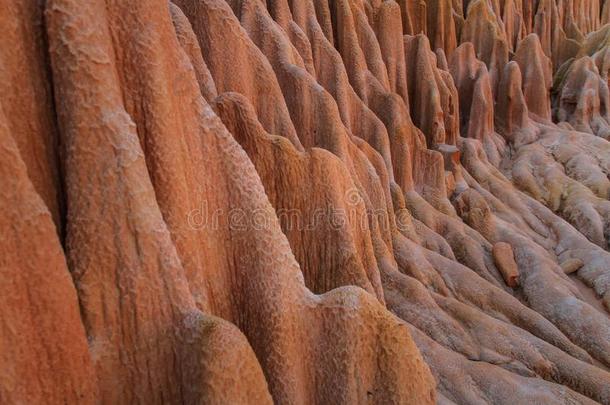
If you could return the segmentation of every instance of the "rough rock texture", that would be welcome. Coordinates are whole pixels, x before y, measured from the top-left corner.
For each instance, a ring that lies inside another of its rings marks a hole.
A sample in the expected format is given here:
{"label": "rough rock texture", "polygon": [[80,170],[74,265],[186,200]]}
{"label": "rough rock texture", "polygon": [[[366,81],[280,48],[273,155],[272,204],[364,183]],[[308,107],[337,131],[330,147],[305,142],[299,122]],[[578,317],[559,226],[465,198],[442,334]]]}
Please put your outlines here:
{"label": "rough rock texture", "polygon": [[0,403],[160,404],[165,403],[250,404],[531,404],[610,404],[610,24],[610,2],[593,0],[137,0],[0,0],[0,209],[0,360]]}
{"label": "rough rock texture", "polygon": [[492,90],[497,94],[497,88],[501,78],[503,67],[508,61],[509,44],[506,39],[506,35],[500,26],[499,14],[494,13],[492,6],[487,0],[475,0],[468,4],[465,22],[461,29],[461,34],[460,39],[462,43],[472,43],[476,51],[477,58],[485,63],[490,73]]}
{"label": "rough rock texture", "polygon": [[2,307],[2,327],[0,331],[0,358],[4,366],[0,372],[0,400],[4,403],[93,403],[98,394],[85,332],[79,315],[77,295],[69,275],[62,249],[49,210],[28,178],[28,170],[10,131],[4,112],[0,109],[0,147],[4,156],[0,163],[0,181],[3,191],[0,195],[0,207],[3,213],[0,225],[2,236],[0,243],[2,254],[0,262],[0,303]]}
{"label": "rough rock texture", "polygon": [[51,76],[49,71],[44,29],[42,25],[44,9],[38,1],[19,1],[3,0],[0,4],[0,26],[3,32],[0,41],[0,93],[2,97],[0,103],[4,111],[5,123],[20,151],[21,158],[26,165],[29,177],[37,192],[44,201],[60,233],[62,226],[60,215],[62,208],[60,169],[58,158],[58,138],[52,91]]}
{"label": "rough rock texture", "polygon": [[519,273],[517,265],[514,259],[514,254],[511,245],[505,242],[499,242],[494,244],[492,252],[495,264],[502,275],[506,284],[513,289],[519,285]]}
{"label": "rough rock texture", "polygon": [[548,120],[551,116],[550,98],[549,93],[552,83],[552,62],[544,53],[540,45],[539,37],[535,34],[529,34],[526,38],[519,43],[514,59],[521,69],[522,77],[522,88],[526,103],[530,112],[540,118]]}

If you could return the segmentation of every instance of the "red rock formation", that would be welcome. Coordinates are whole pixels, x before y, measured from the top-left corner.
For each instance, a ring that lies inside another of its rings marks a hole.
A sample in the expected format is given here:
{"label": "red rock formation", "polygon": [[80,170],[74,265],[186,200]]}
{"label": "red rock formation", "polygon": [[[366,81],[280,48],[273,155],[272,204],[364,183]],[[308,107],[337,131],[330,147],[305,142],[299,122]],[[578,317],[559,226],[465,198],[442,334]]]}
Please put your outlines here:
{"label": "red rock formation", "polygon": [[[101,1],[84,6],[58,0],[48,4],[47,18],[57,97],[66,101],[58,111],[65,149],[66,195],[69,207],[67,221],[67,257],[79,295],[81,310],[100,392],[99,401],[110,403],[196,401],[203,395],[209,395],[209,401],[253,399],[270,402],[261,371],[249,346],[239,331],[218,319],[203,315],[195,307],[183,269],[156,200],[134,124],[124,107],[116,70],[121,65],[112,56],[109,29],[117,26],[111,23],[116,8],[107,9]],[[96,21],[95,35],[82,35],[77,31],[65,32],[68,20],[76,27],[85,27],[85,21]],[[231,376],[218,375],[220,357],[225,357],[222,362],[236,373]],[[241,387],[228,392],[218,384],[231,385],[238,383]],[[157,8],[157,15],[169,17],[168,10]],[[89,83],[86,78],[94,76],[97,81]],[[227,342],[232,342],[229,356]],[[85,55],[87,62],[77,60]]]}
{"label": "red rock formation", "polygon": [[[440,144],[448,144],[455,145],[459,134],[459,117],[458,94],[450,75],[447,71],[437,67],[437,56],[431,52],[428,40],[425,36],[420,35],[413,37],[405,36],[405,49],[408,61],[417,61],[410,64],[407,73],[410,92],[409,97],[411,101],[411,115],[415,118],[415,123],[426,135],[427,144],[430,149],[434,149]],[[442,61],[446,66],[446,59]],[[443,53],[440,58],[445,58]]]}
{"label": "red rock formation", "polygon": [[485,64],[476,58],[473,45],[469,43],[465,43],[459,46],[451,57],[449,62],[451,74],[458,90],[460,106],[460,116],[461,132],[463,136],[476,139],[482,142],[488,158],[497,165],[505,145],[502,140],[494,131],[494,106],[491,79]]}
{"label": "red rock formation", "polygon": [[519,65],[522,75],[522,86],[525,99],[529,111],[541,119],[549,120],[551,115],[550,98],[549,93],[552,83],[552,63],[543,52],[537,35],[531,33],[522,41],[518,45],[514,60]]}
{"label": "red rock formation", "polygon": [[533,30],[539,37],[543,51],[553,62],[555,71],[566,61],[575,55],[578,51],[580,42],[582,41],[583,35],[581,31],[574,21],[574,16],[569,7],[562,7],[553,1],[545,0],[540,2],[536,13]]}
{"label": "red rock formation", "polygon": [[509,46],[505,37],[505,34],[500,25],[501,21],[498,21],[498,15],[494,13],[492,8],[486,0],[476,0],[469,3],[467,10],[467,16],[461,31],[460,42],[464,43],[468,42],[472,43],[476,52],[477,58],[485,63],[490,73],[491,83],[494,94],[497,94],[497,88],[498,84],[501,79],[502,70],[508,59]]}
{"label": "red rock formation", "polygon": [[509,52],[514,52],[518,43],[524,38],[526,31],[526,27],[523,15],[523,12],[521,4],[522,0],[506,0],[503,5],[503,10],[502,19],[504,26],[504,30],[509,50]]}
{"label": "red rock formation", "polygon": [[[251,106],[244,97],[236,93],[225,93],[216,100],[215,108],[226,126],[249,155],[255,166],[267,193],[278,215],[283,232],[287,237],[304,274],[306,284],[313,292],[323,293],[344,285],[358,285],[384,301],[380,278],[366,219],[366,206],[349,174],[338,158],[324,150],[314,149],[306,153],[299,152],[282,138],[264,133]],[[333,178],[333,183],[319,183],[319,179],[325,177]]]}
{"label": "red rock formation", "polygon": [[4,403],[95,403],[97,395],[95,376],[87,348],[87,339],[79,316],[78,301],[49,210],[29,179],[30,172],[23,161],[4,114],[0,108],[0,147],[4,155],[0,162],[0,184],[3,190],[0,194],[0,207],[2,214],[0,221],[2,257],[0,261],[0,303],[2,307],[2,326],[0,330],[0,358],[4,365],[0,373],[0,400]]}
{"label": "red rock formation", "polygon": [[576,130],[597,135],[606,139],[610,139],[610,117],[608,109],[610,105],[610,94],[607,81],[602,78],[594,61],[589,57],[582,57],[572,63],[566,72],[559,72],[563,76],[557,86],[559,93],[556,97],[556,119],[567,122]]}
{"label": "red rock formation", "polygon": [[512,288],[516,288],[519,284],[519,273],[517,265],[515,262],[512,247],[507,243],[503,242],[499,242],[493,245],[493,253],[494,261],[501,273],[507,285]]}
{"label": "red rock formation", "polygon": [[555,75],[553,87],[553,113],[556,120],[567,122],[577,130],[600,136],[607,139],[610,135],[608,124],[609,120],[607,106],[609,102],[608,77],[609,63],[610,59],[608,34],[610,27],[606,27],[588,36],[574,58],[564,63]]}
{"label": "red rock formation", "polygon": [[516,61],[511,61],[505,67],[499,89],[495,121],[499,130],[512,143],[516,142],[513,136],[517,132],[529,129],[530,125],[528,108],[522,90],[522,81],[521,72],[519,66]]}
{"label": "red rock formation", "polygon": [[58,140],[47,57],[44,32],[41,28],[43,21],[43,10],[37,2],[2,0],[0,4],[0,25],[4,34],[0,40],[0,93],[2,97],[0,103],[4,111],[8,128],[20,151],[21,158],[26,165],[30,180],[50,211],[57,228],[61,231],[62,226],[60,218],[62,207],[58,160]]}
{"label": "red rock formation", "polygon": [[[259,357],[272,394],[279,401],[304,401],[339,398],[349,401],[366,395],[366,389],[382,401],[409,398],[419,402],[433,398],[421,360],[414,364],[406,353],[397,364],[372,347],[375,345],[401,353],[410,347],[406,329],[391,328],[397,321],[364,293],[347,289],[317,299],[306,291],[299,278],[300,273],[252,166],[244,154],[198,94],[199,89],[175,38],[166,29],[155,32],[159,40],[169,44],[164,53],[154,54],[145,48],[134,48],[127,62],[116,60],[127,112],[135,122],[143,149],[156,152],[144,154],[160,210],[178,249],[173,261],[148,260],[140,264],[141,290],[136,296],[146,301],[146,292],[157,288],[146,286],[159,280],[170,286],[167,303],[157,296],[157,306],[131,310],[147,316],[146,312],[164,304],[173,315],[163,323],[163,318],[156,320],[160,327],[180,330],[180,317],[189,314],[189,290],[197,297],[200,308],[228,319],[241,327]],[[110,8],[109,28],[118,30],[117,41],[128,43],[140,31],[137,24],[123,26],[114,16],[130,14],[143,25],[155,17],[158,26],[171,26],[168,13],[146,15],[132,5]],[[131,65],[138,60],[157,60],[158,69],[146,72],[153,78],[169,85],[163,72],[171,72],[179,80],[163,94],[147,91],[146,82],[134,81],[129,74]],[[155,392],[175,399],[184,394],[180,387],[195,386],[188,391],[204,392],[205,385],[214,383],[164,380],[151,385],[159,388],[146,394],[155,402]],[[327,349],[344,347],[353,336],[360,336],[353,352],[328,356],[317,355],[315,341],[329,333],[335,333],[347,327]],[[190,378],[199,371],[192,363],[198,357],[186,358],[180,357],[175,361],[165,361],[155,368],[175,368],[160,375],[176,378],[181,375]],[[193,209],[206,202],[211,212],[221,212],[220,222],[201,229],[188,221]],[[392,379],[364,377],[367,364],[379,364],[378,372],[417,376],[423,382],[411,388]],[[112,387],[111,376],[127,378],[130,368],[113,362],[111,358],[98,361],[99,368],[111,374],[100,378],[104,388]],[[182,353],[184,344],[176,338],[195,331],[185,330],[176,337],[166,336],[158,344]],[[234,212],[242,212],[246,220],[263,219],[263,225],[232,223]],[[158,233],[164,227],[152,223],[159,236],[150,238],[157,246],[168,243],[168,234]],[[70,253],[79,256],[91,242],[70,239],[70,246],[83,246]],[[159,353],[134,353],[150,363],[163,360]],[[191,248],[200,249],[206,265],[191,262]],[[331,380],[323,375],[334,375],[343,381],[339,389],[329,390]],[[258,388],[264,397],[265,384],[248,384],[246,379],[243,390]],[[180,280],[179,256],[188,265],[185,269],[186,280]],[[179,143],[179,136],[162,136],[165,131],[180,131],[186,143]],[[125,342],[114,345],[120,354],[133,348]],[[346,371],[356,365],[359,371],[352,381]],[[300,350],[294,344],[303,345],[303,340],[312,340],[308,350]],[[127,394],[116,390],[103,398],[109,400],[110,395],[128,398]],[[180,179],[192,182],[190,187],[179,189]],[[92,317],[99,311],[94,306],[85,304]],[[368,334],[354,332],[362,325],[367,325]],[[327,306],[344,309],[338,313],[326,311]],[[180,101],[191,99],[190,110]],[[346,316],[355,321],[347,324],[340,320]],[[235,190],[223,195],[212,190]],[[174,113],[178,104],[184,106],[180,114]],[[249,175],[235,177],[230,174],[235,171]],[[309,378],[328,382],[314,385]],[[152,114],[132,106],[146,106]],[[365,391],[355,389],[356,378]],[[97,334],[96,325],[90,325],[90,333]],[[332,359],[333,363],[321,367],[317,365]],[[200,350],[213,343],[202,341]],[[304,360],[310,356],[317,358],[315,362]],[[79,285],[87,286],[87,280],[80,280]],[[225,261],[226,256],[237,258],[233,261]],[[397,342],[392,349],[388,345],[392,340]],[[130,258],[126,251],[119,257]],[[189,194],[195,188],[201,194]],[[250,258],[237,252],[249,252]],[[280,297],[274,291],[286,291]],[[143,4],[139,7],[161,8]],[[251,301],[262,305],[251,307]],[[172,253],[160,252],[165,257]],[[217,361],[219,356],[207,360]]]}
{"label": "red rock formation", "polygon": [[451,0],[431,0],[426,2],[427,28],[426,33],[434,49],[442,48],[446,54],[450,54],[457,46],[457,39],[456,28],[454,22],[454,13]]}
{"label": "red rock formation", "polygon": [[0,41],[0,142],[6,158],[0,162],[0,246],[2,322],[0,329],[0,402],[5,403],[411,403],[415,404],[610,403],[610,228],[609,57],[608,3],[595,0],[265,0],[90,1],[52,0],[36,2],[0,0],[0,25],[6,32]]}

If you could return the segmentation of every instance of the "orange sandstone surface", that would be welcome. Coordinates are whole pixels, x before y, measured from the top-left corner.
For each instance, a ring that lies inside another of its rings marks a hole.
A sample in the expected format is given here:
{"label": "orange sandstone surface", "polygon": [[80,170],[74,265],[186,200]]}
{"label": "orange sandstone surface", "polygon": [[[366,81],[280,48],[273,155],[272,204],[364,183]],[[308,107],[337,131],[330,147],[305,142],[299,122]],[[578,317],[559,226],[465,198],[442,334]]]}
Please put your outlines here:
{"label": "orange sandstone surface", "polygon": [[0,404],[610,404],[610,0],[197,0],[0,0]]}

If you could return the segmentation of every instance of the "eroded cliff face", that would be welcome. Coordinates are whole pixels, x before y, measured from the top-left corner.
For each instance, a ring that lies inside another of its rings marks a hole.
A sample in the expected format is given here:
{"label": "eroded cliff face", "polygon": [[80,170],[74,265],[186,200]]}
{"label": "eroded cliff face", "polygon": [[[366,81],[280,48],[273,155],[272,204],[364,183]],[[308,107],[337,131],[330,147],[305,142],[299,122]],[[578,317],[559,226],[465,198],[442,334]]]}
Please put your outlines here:
{"label": "eroded cliff face", "polygon": [[0,305],[0,403],[152,404],[157,403],[262,404],[421,404],[610,403],[610,88],[610,3],[596,0],[433,0],[90,0],[0,0],[0,143],[4,158],[0,159]]}

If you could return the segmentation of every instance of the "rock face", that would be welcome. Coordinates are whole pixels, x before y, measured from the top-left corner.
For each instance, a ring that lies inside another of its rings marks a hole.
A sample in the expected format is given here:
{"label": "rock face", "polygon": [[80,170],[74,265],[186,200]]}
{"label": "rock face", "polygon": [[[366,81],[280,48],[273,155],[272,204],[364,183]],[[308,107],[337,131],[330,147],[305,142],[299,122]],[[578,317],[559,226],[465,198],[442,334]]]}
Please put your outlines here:
{"label": "rock face", "polygon": [[122,1],[0,0],[0,209],[0,360],[0,403],[101,404],[337,404],[610,403],[610,27],[610,4],[599,0],[433,0],[128,0]]}
{"label": "rock face", "polygon": [[526,103],[529,111],[541,119],[550,119],[551,113],[549,92],[552,82],[552,65],[551,61],[544,53],[537,34],[530,34],[523,40],[518,45],[514,60],[520,67],[522,74],[522,88]]}
{"label": "rock face", "polygon": [[0,300],[3,310],[3,318],[0,336],[1,358],[5,365],[0,373],[0,397],[3,403],[61,403],[94,402],[97,396],[97,386],[91,358],[87,348],[87,338],[79,315],[76,291],[70,278],[62,250],[50,212],[28,177],[28,170],[12,137],[5,114],[0,111],[0,144],[4,155],[0,165],[0,181],[4,190],[0,197],[0,204],[3,214],[0,224],[2,231],[1,245],[2,249]]}
{"label": "rock face", "polygon": [[505,242],[499,242],[494,244],[492,252],[495,264],[502,275],[507,286],[514,288],[519,285],[519,274],[518,267],[514,259],[514,254],[511,246]]}

